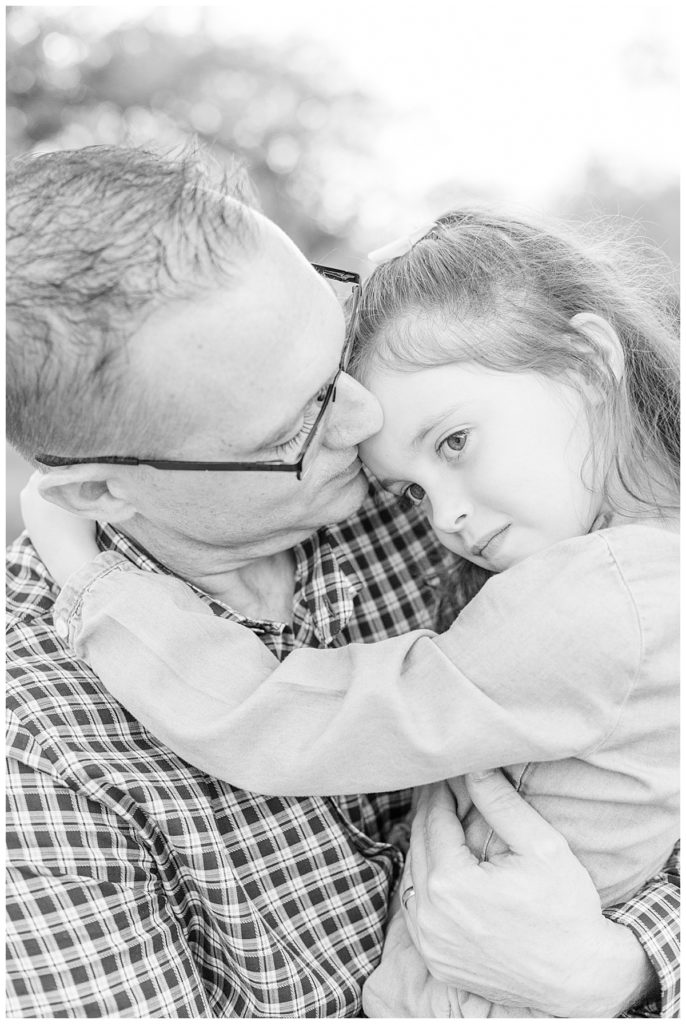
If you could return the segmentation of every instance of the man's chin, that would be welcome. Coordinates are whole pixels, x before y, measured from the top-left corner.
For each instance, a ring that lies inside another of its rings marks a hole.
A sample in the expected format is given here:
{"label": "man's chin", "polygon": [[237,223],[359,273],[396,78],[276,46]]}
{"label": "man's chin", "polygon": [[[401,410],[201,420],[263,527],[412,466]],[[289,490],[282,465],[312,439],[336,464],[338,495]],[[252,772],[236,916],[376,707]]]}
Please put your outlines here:
{"label": "man's chin", "polygon": [[331,479],[325,488],[328,500],[326,504],[330,512],[325,524],[338,522],[355,513],[364,501],[369,488],[369,483],[360,463],[356,461],[350,468],[338,476]]}

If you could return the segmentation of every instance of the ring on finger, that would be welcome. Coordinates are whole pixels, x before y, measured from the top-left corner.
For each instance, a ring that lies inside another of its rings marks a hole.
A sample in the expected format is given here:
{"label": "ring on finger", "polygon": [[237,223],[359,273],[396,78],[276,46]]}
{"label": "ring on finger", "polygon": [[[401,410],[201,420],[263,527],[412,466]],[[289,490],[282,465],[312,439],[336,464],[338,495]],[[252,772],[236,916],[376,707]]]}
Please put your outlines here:
{"label": "ring on finger", "polygon": [[416,896],[414,886],[411,885],[402,892],[401,897],[401,901],[403,909],[407,910],[407,905],[410,899]]}

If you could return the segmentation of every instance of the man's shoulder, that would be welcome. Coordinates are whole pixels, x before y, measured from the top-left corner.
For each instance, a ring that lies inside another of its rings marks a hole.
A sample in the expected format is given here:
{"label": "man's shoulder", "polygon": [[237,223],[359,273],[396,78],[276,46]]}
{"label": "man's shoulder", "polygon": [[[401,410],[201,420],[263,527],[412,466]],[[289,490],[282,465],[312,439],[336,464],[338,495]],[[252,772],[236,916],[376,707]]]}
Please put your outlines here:
{"label": "man's shoulder", "polygon": [[6,626],[8,633],[22,623],[27,623],[51,614],[59,590],[38,555],[25,531],[6,549]]}
{"label": "man's shoulder", "polygon": [[56,785],[111,807],[118,792],[135,790],[145,805],[169,789],[168,776],[185,772],[178,758],[158,741],[111,696],[94,672],[73,653],[55,630],[51,612],[46,614],[34,609],[31,613],[17,615],[7,637],[7,673],[6,696],[7,729],[5,748],[11,772],[18,774],[31,789],[34,773],[45,781],[50,776]]}
{"label": "man's shoulder", "polygon": [[6,703],[11,726],[6,753],[21,757],[29,737],[34,749],[51,749],[58,760],[78,750],[85,752],[97,732],[105,730],[115,719],[123,719],[125,712],[106,692],[93,672],[75,656],[58,634],[53,623],[53,609],[58,590],[25,533],[7,549]]}

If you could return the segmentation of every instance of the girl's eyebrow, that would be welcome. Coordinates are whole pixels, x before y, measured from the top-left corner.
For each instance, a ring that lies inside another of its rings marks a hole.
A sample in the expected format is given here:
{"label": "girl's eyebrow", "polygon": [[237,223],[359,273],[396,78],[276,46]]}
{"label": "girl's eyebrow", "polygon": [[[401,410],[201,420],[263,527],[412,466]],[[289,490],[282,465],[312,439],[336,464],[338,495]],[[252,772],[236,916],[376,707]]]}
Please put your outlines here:
{"label": "girl's eyebrow", "polygon": [[418,448],[432,430],[446,418],[454,414],[463,410],[464,403],[462,401],[448,407],[443,410],[436,413],[432,413],[430,418],[425,419],[420,425],[416,434],[411,443],[412,448]]}

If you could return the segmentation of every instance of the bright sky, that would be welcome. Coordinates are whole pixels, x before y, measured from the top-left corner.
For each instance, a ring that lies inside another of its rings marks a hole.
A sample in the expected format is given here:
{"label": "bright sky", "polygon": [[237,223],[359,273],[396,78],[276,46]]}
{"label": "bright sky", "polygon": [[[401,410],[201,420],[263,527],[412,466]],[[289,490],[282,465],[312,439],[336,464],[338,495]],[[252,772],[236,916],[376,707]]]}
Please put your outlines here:
{"label": "bright sky", "polygon": [[[678,53],[680,25],[678,0],[288,0],[231,0],[221,5],[205,6],[216,39],[247,36],[269,41],[304,35],[321,41],[341,60],[352,84],[379,97],[390,110],[386,125],[378,137],[371,192],[377,205],[380,190],[407,201],[409,222],[418,214],[417,199],[438,184],[452,181],[473,192],[540,207],[577,185],[589,160],[597,158],[624,184],[652,188],[676,180],[679,166]],[[97,22],[104,28],[151,13],[158,5],[140,2],[101,6]],[[165,7],[166,19],[181,33],[193,27],[200,4],[179,4]]]}
{"label": "bright sky", "polygon": [[[662,183],[678,176],[678,75],[679,3],[675,0],[397,0],[234,0],[212,7],[212,24],[218,37],[248,34],[271,40],[301,34],[325,41],[349,70],[352,82],[390,102],[396,111],[379,141],[381,171],[392,187],[411,193],[441,180],[456,178],[477,188],[493,187],[510,199],[538,202],[573,179],[590,157],[597,156],[629,183]],[[156,5],[138,3],[105,8],[112,17],[137,17]],[[181,4],[172,9],[179,30],[191,24],[197,5]]]}

